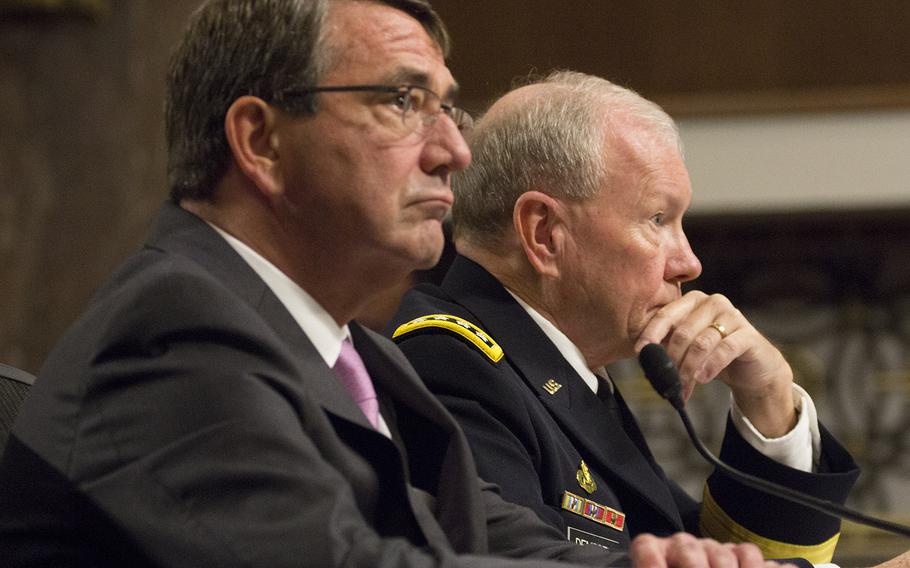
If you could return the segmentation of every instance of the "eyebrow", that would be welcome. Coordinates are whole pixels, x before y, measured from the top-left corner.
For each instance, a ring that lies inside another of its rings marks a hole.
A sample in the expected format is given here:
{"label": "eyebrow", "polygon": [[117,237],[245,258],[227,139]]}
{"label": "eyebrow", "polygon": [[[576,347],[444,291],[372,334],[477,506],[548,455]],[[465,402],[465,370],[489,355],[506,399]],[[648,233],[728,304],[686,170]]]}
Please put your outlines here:
{"label": "eyebrow", "polygon": [[[430,77],[426,72],[410,67],[400,67],[384,79],[386,82],[397,85],[407,84],[430,88]],[[439,94],[443,99],[454,100],[457,96],[459,92],[459,85],[456,83],[452,83],[445,92]]]}

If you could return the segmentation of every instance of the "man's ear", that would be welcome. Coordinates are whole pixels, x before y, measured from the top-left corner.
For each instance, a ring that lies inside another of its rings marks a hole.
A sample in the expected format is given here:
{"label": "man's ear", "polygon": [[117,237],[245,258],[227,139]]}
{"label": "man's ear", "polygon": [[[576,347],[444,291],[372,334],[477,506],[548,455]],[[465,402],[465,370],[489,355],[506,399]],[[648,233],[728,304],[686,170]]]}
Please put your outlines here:
{"label": "man's ear", "polygon": [[234,161],[241,172],[268,198],[282,192],[281,179],[278,164],[278,155],[274,137],[274,132],[277,119],[276,110],[261,99],[253,96],[244,96],[235,100],[226,113],[225,122],[225,133],[232,152]]}
{"label": "man's ear", "polygon": [[519,197],[513,209],[513,224],[524,252],[530,264],[539,274],[554,277],[559,275],[560,257],[564,249],[565,229],[565,209],[560,201],[540,191],[528,191]]}

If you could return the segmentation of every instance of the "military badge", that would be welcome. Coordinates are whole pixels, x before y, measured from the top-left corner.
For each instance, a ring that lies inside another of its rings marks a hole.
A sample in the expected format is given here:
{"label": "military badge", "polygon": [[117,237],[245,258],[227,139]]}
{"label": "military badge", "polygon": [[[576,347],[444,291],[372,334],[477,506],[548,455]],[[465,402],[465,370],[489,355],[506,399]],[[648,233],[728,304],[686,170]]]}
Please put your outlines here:
{"label": "military badge", "polygon": [[624,530],[625,522],[625,515],[621,512],[572,493],[565,490],[562,502],[562,508],[566,510],[595,522],[609,527],[620,532]]}
{"label": "military badge", "polygon": [[576,478],[581,488],[585,490],[588,494],[592,494],[597,491],[597,486],[596,482],[593,478],[586,463],[582,460],[579,468],[576,473]]}
{"label": "military badge", "polygon": [[562,385],[553,379],[549,379],[547,382],[542,385],[542,388],[547,391],[551,395],[555,395],[557,391],[561,389]]}

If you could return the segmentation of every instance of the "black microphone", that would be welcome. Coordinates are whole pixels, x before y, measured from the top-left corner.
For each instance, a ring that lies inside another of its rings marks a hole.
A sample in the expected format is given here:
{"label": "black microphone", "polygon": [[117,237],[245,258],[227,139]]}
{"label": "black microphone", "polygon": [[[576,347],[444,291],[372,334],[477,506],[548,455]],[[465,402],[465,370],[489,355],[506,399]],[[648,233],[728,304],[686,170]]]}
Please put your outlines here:
{"label": "black microphone", "polygon": [[639,362],[646,376],[658,394],[669,401],[676,409],[694,446],[705,459],[725,474],[747,486],[830,515],[904,536],[910,537],[910,527],[868,516],[831,501],[811,496],[740,471],[719,460],[706,448],[697,435],[685,409],[681,394],[681,386],[677,369],[664,348],[657,344],[648,344],[639,353]]}

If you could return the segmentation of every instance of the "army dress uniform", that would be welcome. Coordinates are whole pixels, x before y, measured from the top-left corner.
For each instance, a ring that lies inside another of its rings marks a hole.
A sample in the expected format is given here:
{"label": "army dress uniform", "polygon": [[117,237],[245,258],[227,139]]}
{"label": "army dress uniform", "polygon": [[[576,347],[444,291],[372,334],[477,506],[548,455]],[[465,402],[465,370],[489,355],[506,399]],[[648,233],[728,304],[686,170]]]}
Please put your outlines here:
{"label": "army dress uniform", "polygon": [[[505,499],[530,507],[574,542],[625,550],[634,536],[646,532],[664,536],[683,530],[722,541],[752,541],[761,546],[767,557],[802,558],[817,563],[830,561],[839,535],[839,520],[804,507],[757,492],[715,472],[707,482],[701,504],[666,476],[652,455],[634,417],[617,389],[601,388],[596,395],[524,309],[492,275],[471,260],[458,255],[441,286],[421,285],[407,293],[388,330],[427,385],[464,427],[482,478],[499,485]],[[843,503],[859,472],[849,453],[821,426],[821,453],[817,474],[798,471],[764,456],[742,438],[729,418],[720,457],[735,467],[814,496]]]}

